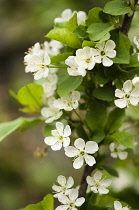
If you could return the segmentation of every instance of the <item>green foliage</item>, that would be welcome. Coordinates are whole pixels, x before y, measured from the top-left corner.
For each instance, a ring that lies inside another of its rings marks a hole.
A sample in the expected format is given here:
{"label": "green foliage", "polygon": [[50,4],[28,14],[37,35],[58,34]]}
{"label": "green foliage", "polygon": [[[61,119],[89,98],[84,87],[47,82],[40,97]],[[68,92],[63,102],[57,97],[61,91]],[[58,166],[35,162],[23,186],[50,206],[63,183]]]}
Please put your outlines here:
{"label": "green foliage", "polygon": [[15,120],[9,122],[5,122],[0,124],[0,141],[1,141],[10,134],[19,128],[23,127],[21,128],[24,130],[25,130],[31,127],[41,123],[44,122],[40,119],[34,118],[30,118],[20,117]]}
{"label": "green foliage", "polygon": [[105,5],[103,12],[104,11],[106,13],[113,15],[123,15],[128,13],[131,12],[131,9],[128,5],[126,1],[122,0],[114,0],[109,2]]}
{"label": "green foliage", "polygon": [[129,38],[126,36],[121,32],[117,30],[118,31],[113,31],[112,36],[112,40],[115,42],[116,46],[115,51],[116,49],[116,57],[112,59],[115,62],[113,63],[125,64],[129,64],[130,60],[130,48],[131,46]]}
{"label": "green foliage", "polygon": [[89,127],[92,131],[94,131],[98,129],[103,129],[105,125],[106,121],[107,114],[106,109],[106,107],[102,102],[94,100],[91,104],[90,104],[88,112],[87,110],[86,121]]}
{"label": "green foliage", "polygon": [[87,26],[91,25],[93,23],[101,23],[102,21],[100,17],[100,11],[103,11],[102,8],[96,7],[97,8],[92,8],[88,13],[88,19],[86,21]]}
{"label": "green foliage", "polygon": [[86,31],[86,27],[82,25],[79,25],[78,29],[77,27],[75,31],[74,29],[74,34],[75,34],[80,38],[86,38],[88,35]]}
{"label": "green foliage", "polygon": [[113,86],[107,85],[103,87],[99,87],[95,89],[94,88],[93,94],[95,97],[95,98],[106,101],[113,101],[115,96],[115,88]]}
{"label": "green foliage", "polygon": [[63,44],[72,48],[80,48],[81,46],[81,41],[76,34],[75,34],[66,28],[54,28],[56,29],[52,29],[46,36],[48,38],[49,38],[62,42]]}
{"label": "green foliage", "polygon": [[62,97],[68,95],[69,93],[73,91],[81,84],[83,79],[82,76],[75,76],[77,77],[71,76],[69,76],[65,77],[64,75],[64,77],[65,79],[60,82],[59,82],[57,90],[57,92],[61,98]]}
{"label": "green foliage", "polygon": [[43,200],[44,201],[42,201],[37,204],[33,204],[29,205],[23,209],[26,210],[54,210],[54,200],[52,195],[50,194],[49,194],[45,196]]}
{"label": "green foliage", "polygon": [[73,53],[71,52],[65,52],[67,53],[62,53],[55,56],[51,57],[51,64],[56,64],[61,62],[65,62],[65,61],[68,57],[73,55]]}
{"label": "green foliage", "polygon": [[76,12],[68,22],[66,27],[67,29],[68,30],[72,32],[78,27],[77,18],[77,14]]}
{"label": "green foliage", "polygon": [[55,126],[55,124],[47,124],[44,128],[44,136],[47,137],[52,135],[51,132],[52,130],[56,129]]}
{"label": "green foliage", "polygon": [[103,130],[98,128],[99,129],[96,129],[93,133],[93,138],[92,136],[91,140],[96,142],[99,143],[105,138],[105,134]]}
{"label": "green foliage", "polygon": [[103,168],[111,175],[115,177],[119,177],[117,170],[109,166],[105,165],[103,165]]}
{"label": "green foliage", "polygon": [[108,135],[109,140],[114,141],[116,141],[120,144],[128,148],[133,149],[134,149],[134,140],[133,135],[130,134],[126,132],[122,131],[121,132],[117,132],[110,136]]}
{"label": "green foliage", "polygon": [[97,42],[89,41],[84,40],[82,44],[82,48],[86,46],[93,47],[95,47],[96,43]]}
{"label": "green foliage", "polygon": [[120,128],[123,123],[125,119],[125,111],[124,109],[116,108],[114,109],[109,113],[106,124],[105,128],[105,132],[110,134],[114,132],[119,128]]}
{"label": "green foliage", "polygon": [[91,24],[88,28],[87,32],[89,33],[89,37],[91,41],[104,41],[109,39],[110,38],[110,34],[109,32],[114,28],[112,24],[111,26],[109,23],[95,23]]}
{"label": "green foliage", "polygon": [[135,55],[131,55],[130,62],[127,66],[126,64],[126,67],[139,67],[139,62],[137,58],[137,54],[133,54]]}
{"label": "green foliage", "polygon": [[79,137],[85,140],[86,142],[90,140],[87,135],[86,131],[85,130],[81,124],[79,124],[76,129],[76,131]]}
{"label": "green foliage", "polygon": [[23,105],[27,106],[30,109],[28,110],[32,110],[32,108],[41,108],[42,106],[42,98],[43,90],[42,86],[41,86],[37,84],[31,83],[26,86],[21,88],[18,92],[17,97],[19,102]]}
{"label": "green foliage", "polygon": [[104,70],[100,68],[98,71],[97,70],[95,77],[96,75],[96,80],[99,85],[103,84],[103,85],[107,83],[109,80],[108,76],[107,78],[105,74],[104,75]]}

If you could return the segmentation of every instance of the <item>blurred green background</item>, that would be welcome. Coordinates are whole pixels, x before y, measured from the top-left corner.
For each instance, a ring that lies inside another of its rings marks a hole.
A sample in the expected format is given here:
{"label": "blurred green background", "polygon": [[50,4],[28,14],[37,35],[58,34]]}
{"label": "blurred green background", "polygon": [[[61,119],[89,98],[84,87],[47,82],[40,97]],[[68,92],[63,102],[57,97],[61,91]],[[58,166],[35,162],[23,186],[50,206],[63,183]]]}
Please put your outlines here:
{"label": "blurred green background", "polygon": [[[30,0],[1,0],[0,3],[0,69],[0,122],[12,120],[23,114],[17,111],[20,105],[9,96],[9,89],[12,89],[16,92],[23,86],[33,81],[31,74],[25,74],[23,62],[24,52],[35,43],[38,42],[43,43],[46,39],[44,37],[53,26],[53,22],[54,18],[59,16],[64,9],[70,8],[78,11],[83,10],[87,12],[89,10],[93,7],[98,6],[103,7],[108,0]],[[51,148],[48,155],[44,159],[39,159],[35,157],[34,153],[37,147],[44,147],[42,127],[38,125],[37,129],[33,128],[25,133],[17,131],[0,143],[0,196],[1,200],[0,205],[0,210],[14,210],[22,208],[31,203],[36,203],[43,199],[43,198],[47,193],[51,193],[51,187],[58,175],[72,175],[76,181],[77,186],[78,185],[81,175],[82,170],[73,170],[70,160],[65,156],[63,152],[51,152]],[[130,32],[131,37],[138,32],[137,30],[138,18],[135,18],[131,33]],[[129,162],[124,162],[124,166],[128,171]],[[133,180],[135,176],[131,175],[130,179]],[[133,191],[135,186],[131,185]],[[137,194],[136,189],[135,191],[135,197]],[[139,188],[139,182],[138,184],[138,190]]]}

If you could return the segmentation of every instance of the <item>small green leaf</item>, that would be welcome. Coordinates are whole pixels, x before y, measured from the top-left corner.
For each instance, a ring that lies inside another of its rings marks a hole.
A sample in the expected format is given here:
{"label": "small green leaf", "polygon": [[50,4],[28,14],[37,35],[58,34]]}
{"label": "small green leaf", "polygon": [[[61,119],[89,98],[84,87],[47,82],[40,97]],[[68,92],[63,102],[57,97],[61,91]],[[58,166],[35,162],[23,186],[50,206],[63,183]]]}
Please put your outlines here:
{"label": "small green leaf", "polygon": [[76,128],[76,131],[80,139],[81,138],[85,140],[85,141],[89,141],[88,137],[86,133],[86,132],[81,124]]}
{"label": "small green leaf", "polygon": [[54,210],[54,200],[52,195],[51,194],[47,194],[49,195],[46,195],[44,199],[42,199],[44,200],[36,204],[31,204],[24,208],[24,210]]}
{"label": "small green leaf", "polygon": [[86,21],[87,26],[88,26],[93,23],[101,23],[102,21],[99,14],[101,10],[102,11],[103,11],[102,8],[97,7],[92,9],[91,9],[88,14],[88,17]]}
{"label": "small green leaf", "polygon": [[109,166],[105,165],[101,166],[111,175],[117,177],[119,177],[118,172],[113,168]]}
{"label": "small green leaf", "polygon": [[125,111],[124,109],[116,108],[114,109],[109,113],[106,124],[105,131],[105,132],[110,134],[114,132],[119,128],[121,127],[124,121],[125,117]]}
{"label": "small green leaf", "polygon": [[133,149],[134,149],[134,140],[133,135],[130,134],[126,132],[122,131],[123,132],[118,132],[114,133],[111,137],[120,144],[128,148]]}
{"label": "small green leaf", "polygon": [[116,49],[116,57],[112,59],[114,63],[125,64],[129,64],[130,60],[130,50],[131,44],[129,38],[122,33],[123,32],[118,31],[114,31],[114,33],[112,33],[112,40],[115,42],[116,46],[115,51]]}
{"label": "small green leaf", "polygon": [[[55,64],[65,61],[68,57],[73,55],[73,53],[72,52],[68,52],[66,53],[62,53],[55,56],[51,57],[51,64]],[[66,66],[65,67],[66,69]]]}
{"label": "small green leaf", "polygon": [[109,81],[109,78],[105,76],[107,75],[104,74],[104,70],[102,69],[101,69],[97,71],[96,74],[96,79],[99,85],[102,84],[104,85],[105,84]]}
{"label": "small green leaf", "polygon": [[0,123],[0,141],[1,141],[10,134],[19,128],[22,127],[23,127],[25,130],[27,125],[27,127],[31,127],[42,122],[44,122],[39,119],[35,118],[30,118],[20,117],[15,120],[8,122]]}
{"label": "small green leaf", "polygon": [[86,27],[82,25],[79,25],[78,29],[77,27],[75,31],[74,29],[74,34],[75,34],[80,38],[84,38],[88,36],[87,32],[86,31]]}
{"label": "small green leaf", "polygon": [[97,142],[95,143],[99,143],[105,138],[105,134],[103,130],[102,129],[98,129],[94,131],[93,134],[93,138],[92,136],[91,140]]}
{"label": "small green leaf", "polygon": [[23,87],[19,90],[17,95],[18,99],[19,102],[23,105],[29,106],[33,106],[37,108],[41,108],[42,104],[42,98],[43,90],[42,86],[41,86],[37,84],[31,83],[27,85],[28,86]]}
{"label": "small green leaf", "polygon": [[67,23],[67,24],[66,28],[70,31],[72,32],[78,27],[77,18],[77,13],[75,13]]}
{"label": "small green leaf", "polygon": [[96,88],[93,92],[93,94],[97,99],[107,101],[113,101],[115,96],[115,88],[113,86],[109,86],[107,85],[103,87],[100,87]]}
{"label": "small green leaf", "polygon": [[103,129],[105,125],[106,121],[107,114],[106,110],[106,106],[102,103],[104,102],[97,101],[93,101],[90,105],[89,108],[88,112],[87,110],[86,121],[89,127],[92,131],[94,131],[98,129]]}
{"label": "small green leaf", "polygon": [[82,48],[86,46],[91,47],[95,47],[96,43],[97,42],[89,41],[84,40],[82,44]]}
{"label": "small green leaf", "polygon": [[89,37],[91,41],[100,41],[98,40],[104,41],[109,39],[110,38],[110,34],[109,32],[113,29],[113,25],[111,25],[108,23],[95,23],[91,24],[88,28],[87,32],[89,33]]}
{"label": "small green leaf", "polygon": [[133,67],[139,67],[139,62],[137,57],[139,56],[136,54],[132,55],[131,56],[130,63],[124,67],[130,67],[128,68]]}
{"label": "small green leaf", "polygon": [[58,84],[57,92],[60,97],[66,96],[67,95],[71,92],[75,90],[82,82],[83,79],[82,76],[67,76],[69,77],[65,77],[67,78]]}
{"label": "small green leaf", "polygon": [[120,0],[115,0],[108,2],[105,6],[103,11],[106,13],[110,14],[111,15],[123,15],[128,13],[132,11],[130,7],[128,5],[126,1]]}
{"label": "small green leaf", "polygon": [[47,124],[44,128],[44,135],[45,137],[52,136],[51,131],[57,128],[54,127],[56,127],[55,124]]}
{"label": "small green leaf", "polygon": [[76,49],[81,47],[81,42],[77,35],[68,30],[69,29],[63,28],[54,28],[56,29],[52,29],[46,36],[47,37],[61,42],[65,45]]}

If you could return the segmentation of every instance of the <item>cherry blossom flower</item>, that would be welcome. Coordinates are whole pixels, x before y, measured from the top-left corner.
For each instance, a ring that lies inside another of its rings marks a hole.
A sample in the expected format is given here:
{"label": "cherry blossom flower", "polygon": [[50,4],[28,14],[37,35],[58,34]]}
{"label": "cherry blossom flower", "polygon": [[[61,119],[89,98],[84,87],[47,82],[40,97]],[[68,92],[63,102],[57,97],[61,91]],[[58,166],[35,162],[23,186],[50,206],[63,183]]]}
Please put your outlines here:
{"label": "cherry blossom flower", "polygon": [[94,154],[97,150],[98,152],[98,145],[97,143],[93,141],[88,141],[85,145],[85,141],[83,139],[79,138],[75,140],[74,145],[75,146],[69,146],[65,148],[65,155],[69,157],[75,157],[73,164],[73,167],[76,169],[78,169],[82,167],[84,162],[85,161],[89,166],[93,166],[96,162],[95,158],[91,155],[87,155],[90,154]]}
{"label": "cherry blossom flower", "polygon": [[114,50],[115,46],[115,42],[112,40],[107,40],[109,41],[97,43],[94,49],[93,47],[92,49],[94,56],[94,58],[96,63],[101,63],[104,65],[102,66],[106,66],[108,67],[112,65],[113,65],[113,61],[109,58],[114,58],[116,55],[116,51]]}
{"label": "cherry blossom flower", "polygon": [[134,77],[132,80],[132,84],[135,86],[139,85],[139,77]]}
{"label": "cherry blossom flower", "polygon": [[99,171],[98,171],[92,176],[94,177],[88,176],[87,177],[87,184],[90,185],[91,189],[91,191],[94,191],[92,192],[102,194],[106,194],[110,191],[107,189],[111,184],[111,180],[109,179],[106,180],[102,179],[102,173]]}
{"label": "cherry blossom flower", "polygon": [[139,101],[139,86],[137,89],[136,86],[133,90],[132,83],[130,80],[127,80],[125,83],[124,81],[123,88],[122,90],[118,89],[115,90],[115,96],[119,98],[121,98],[114,101],[114,102],[116,106],[120,108],[124,108],[130,104],[135,105],[133,106],[137,106]]}
{"label": "cherry blossom flower", "polygon": [[63,205],[58,206],[55,210],[77,210],[76,206],[77,207],[79,207],[85,202],[85,198],[83,197],[78,198],[78,195],[79,193],[77,189],[72,189],[69,191],[69,195],[67,196],[63,194],[62,196],[62,194],[58,196],[58,199]]}
{"label": "cherry blossom flower", "polygon": [[56,74],[49,74],[45,81],[42,85],[44,90],[44,92],[43,96],[47,98],[53,96],[55,91],[57,87],[58,78]]}
{"label": "cherry blossom flower", "polygon": [[133,41],[137,48],[139,49],[139,34],[136,36],[134,36]]}
{"label": "cherry blossom flower", "polygon": [[125,150],[126,149],[128,149],[122,145],[121,145],[116,142],[112,142],[109,147],[111,152],[111,157],[115,158],[120,157],[118,158],[122,160],[126,159],[128,154]]}
{"label": "cherry blossom flower", "polygon": [[70,20],[72,16],[76,13],[77,13],[77,18],[78,24],[79,24],[84,21],[86,20],[87,16],[85,12],[83,11],[78,11],[80,12],[73,11],[73,13],[71,9],[67,9],[65,10],[61,13],[61,17],[59,17],[54,19],[54,23],[65,22],[69,20],[69,18]]}
{"label": "cherry blossom flower", "polygon": [[56,98],[52,97],[48,99],[48,107],[45,107],[41,109],[41,112],[42,116],[46,118],[45,122],[48,123],[54,122],[53,121],[58,119],[62,116],[63,112],[59,110],[61,109],[57,108],[53,105],[55,100],[55,99]]}
{"label": "cherry blossom flower", "polygon": [[46,137],[44,140],[44,141],[47,145],[51,146],[51,149],[54,150],[59,150],[62,148],[62,144],[65,147],[69,146],[70,142],[70,138],[69,137],[71,134],[71,130],[69,125],[66,125],[64,129],[64,124],[60,122],[57,122],[56,125],[56,130],[52,130],[51,132],[52,136]]}
{"label": "cherry blossom flower", "polygon": [[88,47],[84,47],[83,49],[79,49],[76,51],[76,55],[74,59],[75,59],[75,61],[78,65],[78,66],[88,70],[92,70],[94,68],[95,64],[94,56],[93,55],[92,48]]}
{"label": "cherry blossom flower", "polygon": [[65,61],[65,63],[69,66],[71,67],[69,68],[68,66],[67,70],[69,75],[73,76],[77,76],[80,75],[84,77],[86,75],[86,71],[84,67],[82,67],[78,66],[78,65],[75,60],[75,56],[69,56]]}
{"label": "cherry blossom flower", "polygon": [[122,204],[118,201],[114,201],[114,206],[115,210],[129,210],[129,208],[127,207],[122,207]]}
{"label": "cherry blossom flower", "polygon": [[80,98],[80,93],[78,91],[74,91],[72,92],[68,95],[64,97],[62,97],[54,101],[54,106],[59,109],[64,109],[66,111],[70,111],[77,108],[78,106],[78,102]]}
{"label": "cherry blossom flower", "polygon": [[62,43],[58,41],[54,40],[49,41],[51,42],[46,41],[44,42],[43,47],[43,51],[48,54],[52,56],[54,56],[60,53],[60,49],[64,48],[63,47]]}
{"label": "cherry blossom flower", "polygon": [[57,181],[59,185],[53,185],[52,188],[55,192],[53,192],[57,194],[54,194],[54,197],[56,198],[60,197],[58,196],[64,194],[67,195],[69,194],[69,190],[71,190],[70,188],[74,185],[74,181],[72,177],[71,176],[66,179],[66,177],[61,175],[59,177],[58,175]]}

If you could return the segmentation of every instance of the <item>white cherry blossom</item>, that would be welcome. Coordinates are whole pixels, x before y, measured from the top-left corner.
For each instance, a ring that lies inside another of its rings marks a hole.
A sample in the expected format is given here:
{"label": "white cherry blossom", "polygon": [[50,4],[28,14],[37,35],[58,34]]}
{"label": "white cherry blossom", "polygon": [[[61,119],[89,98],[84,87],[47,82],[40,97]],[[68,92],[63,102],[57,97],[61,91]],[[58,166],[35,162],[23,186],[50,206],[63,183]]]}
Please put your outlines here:
{"label": "white cherry blossom", "polygon": [[137,48],[139,49],[139,34],[136,36],[134,36],[133,41]]}
{"label": "white cherry blossom", "polygon": [[57,87],[58,78],[56,74],[49,74],[45,81],[42,85],[44,90],[44,92],[43,96],[47,98],[53,96],[55,91]]}
{"label": "white cherry blossom", "polygon": [[134,77],[132,80],[132,84],[135,86],[139,85],[139,77]]}
{"label": "white cherry blossom", "polygon": [[119,98],[121,98],[114,101],[114,102],[116,106],[120,108],[124,108],[128,106],[130,104],[135,105],[133,106],[137,106],[139,101],[139,87],[135,87],[133,90],[132,82],[129,80],[128,79],[125,83],[124,81],[123,88],[122,90],[118,89],[115,90],[115,96]]}
{"label": "white cherry blossom", "polygon": [[74,157],[73,167],[76,169],[78,169],[82,167],[84,163],[84,160],[89,166],[93,166],[96,162],[95,158],[91,155],[98,151],[98,145],[97,143],[93,141],[88,141],[85,145],[85,141],[83,139],[79,138],[75,140],[74,145],[75,146],[69,146],[65,148],[65,155],[69,157]]}
{"label": "white cherry blossom", "polygon": [[115,210],[129,210],[129,208],[127,207],[122,207],[122,204],[118,201],[114,201],[114,206]]}
{"label": "white cherry blossom", "polygon": [[58,175],[57,181],[59,185],[53,185],[52,188],[55,192],[53,193],[55,193],[54,196],[56,198],[60,197],[58,196],[63,194],[67,195],[69,194],[69,190],[71,190],[70,188],[74,185],[74,181],[72,177],[71,176],[66,179],[66,177],[61,175],[59,177]]}
{"label": "white cherry blossom", "polygon": [[80,75],[84,77],[86,75],[86,71],[84,67],[82,67],[78,66],[77,62],[75,60],[75,56],[69,56],[65,61],[65,63],[69,66],[71,67],[69,68],[68,66],[67,70],[69,75],[73,76],[77,76]]}
{"label": "white cherry blossom", "polygon": [[66,111],[70,111],[77,108],[79,104],[78,102],[80,98],[80,93],[78,91],[74,91],[72,92],[68,95],[64,97],[62,97],[54,101],[54,106],[59,109],[64,109]]}
{"label": "white cherry blossom", "polygon": [[44,141],[47,145],[51,146],[51,149],[54,150],[59,150],[62,148],[62,144],[64,148],[65,147],[69,146],[70,142],[70,138],[69,137],[71,134],[71,129],[69,125],[66,125],[64,129],[64,124],[60,122],[57,122],[56,125],[56,130],[52,130],[51,132],[52,136],[46,137],[44,140]]}
{"label": "white cherry blossom", "polygon": [[116,51],[114,49],[116,46],[114,41],[112,40],[107,40],[109,41],[97,43],[94,49],[93,47],[92,49],[94,56],[96,64],[97,63],[102,63],[104,67],[105,66],[108,67],[112,65],[113,65],[113,61],[109,58],[114,58],[116,55]]}
{"label": "white cherry blossom", "polygon": [[88,47],[84,47],[83,49],[79,49],[76,51],[76,55],[74,59],[75,59],[75,61],[78,65],[79,66],[88,70],[92,70],[93,69],[95,65],[95,61],[93,51],[92,53],[92,48]]}
{"label": "white cherry blossom", "polygon": [[51,42],[46,41],[44,42],[43,47],[43,51],[48,54],[52,56],[54,56],[60,53],[60,49],[64,48],[63,47],[62,43],[58,41],[54,40],[49,41]]}
{"label": "white cherry blossom", "polygon": [[63,205],[58,206],[55,210],[77,210],[76,206],[77,207],[79,207],[85,202],[85,198],[83,197],[78,198],[78,195],[79,193],[77,189],[72,189],[69,191],[69,195],[67,196],[63,194],[64,195],[60,195],[59,194],[58,199],[61,203]]}
{"label": "white cherry blossom", "polygon": [[98,171],[92,176],[94,177],[88,176],[87,177],[87,184],[90,185],[91,189],[91,191],[94,191],[92,192],[102,194],[106,194],[110,191],[107,189],[111,184],[111,180],[109,179],[106,180],[102,179],[102,173],[99,171]]}
{"label": "white cherry blossom", "polygon": [[79,25],[80,23],[85,21],[87,18],[87,16],[85,12],[83,11],[78,11],[80,12],[73,11],[70,9],[66,9],[61,13],[61,17],[60,17],[54,19],[54,23],[65,22],[69,20],[69,18],[70,20],[72,16],[76,13],[77,13],[77,19]]}
{"label": "white cherry blossom", "polygon": [[63,112],[59,110],[61,109],[57,108],[53,105],[55,100],[55,99],[56,98],[52,97],[48,99],[48,107],[45,107],[41,109],[41,112],[42,116],[46,118],[45,122],[48,123],[54,122],[53,121],[58,119],[62,116]]}
{"label": "white cherry blossom", "polygon": [[122,145],[121,145],[116,142],[112,142],[109,146],[111,153],[111,157],[115,158],[119,157],[119,159],[123,160],[127,158],[128,152],[125,151],[127,148]]}

